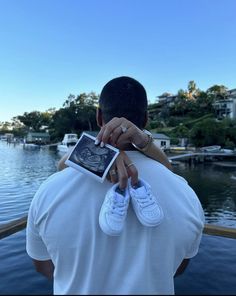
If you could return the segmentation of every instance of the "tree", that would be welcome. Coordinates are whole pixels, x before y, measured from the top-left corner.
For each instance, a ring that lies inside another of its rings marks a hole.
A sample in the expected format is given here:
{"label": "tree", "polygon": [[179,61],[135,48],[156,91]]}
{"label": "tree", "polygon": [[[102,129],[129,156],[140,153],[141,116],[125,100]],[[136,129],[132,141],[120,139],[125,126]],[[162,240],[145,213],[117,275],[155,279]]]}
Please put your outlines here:
{"label": "tree", "polygon": [[35,111],[31,112],[24,112],[24,114],[22,115],[17,116],[17,119],[25,125],[28,129],[28,130],[32,129],[34,131],[38,131],[40,128],[42,124],[41,123],[41,119],[40,112],[38,111]]}
{"label": "tree", "polygon": [[3,122],[1,124],[1,130],[4,131],[9,131],[11,127],[11,123],[7,121]]}
{"label": "tree", "polygon": [[181,124],[179,124],[174,130],[175,136],[178,138],[188,138],[189,136],[189,130],[185,125]]}
{"label": "tree", "polygon": [[77,113],[83,126],[86,126],[87,124],[87,130],[88,128],[91,132],[95,127],[97,125],[93,124],[95,123],[96,112],[96,108],[98,101],[98,95],[97,95],[93,92],[88,93],[90,94],[83,93],[77,96],[75,101],[77,104]]}
{"label": "tree", "polygon": [[228,94],[227,95],[228,89],[228,88],[223,85],[213,85],[213,86],[207,89],[206,93],[211,97],[213,101],[218,100],[222,100],[226,99]]}
{"label": "tree", "polygon": [[218,122],[214,119],[207,119],[195,124],[190,133],[190,137],[193,144],[198,147],[201,146],[218,145],[222,145],[223,147],[225,140],[225,130],[223,127],[222,123]]}
{"label": "tree", "polygon": [[65,133],[79,133],[82,131],[87,130],[91,131],[97,129],[96,118],[96,105],[98,101],[98,96],[93,92],[87,93],[82,93],[77,96],[70,94],[67,99],[64,103],[62,108],[57,111],[53,114],[52,119],[50,126],[50,132],[51,138],[59,140],[63,137]]}
{"label": "tree", "polygon": [[188,86],[188,90],[187,95],[188,99],[195,99],[195,98],[197,94],[198,90],[196,86],[196,83],[192,80],[193,81],[189,81]]}
{"label": "tree", "polygon": [[15,118],[21,122],[26,126],[28,130],[39,131],[43,125],[49,125],[50,121],[53,115],[48,112],[45,112],[33,111],[31,112],[26,112],[22,115],[19,115],[15,117]]}
{"label": "tree", "polygon": [[70,107],[71,101],[72,103],[75,99],[75,95],[71,94],[70,93],[66,100],[63,104],[63,107]]}

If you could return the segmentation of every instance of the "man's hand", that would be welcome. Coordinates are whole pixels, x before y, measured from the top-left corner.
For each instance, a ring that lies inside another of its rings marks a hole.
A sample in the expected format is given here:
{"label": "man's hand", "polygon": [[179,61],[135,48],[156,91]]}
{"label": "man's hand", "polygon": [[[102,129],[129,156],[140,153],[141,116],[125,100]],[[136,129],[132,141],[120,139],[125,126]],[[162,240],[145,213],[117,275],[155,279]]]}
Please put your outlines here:
{"label": "man's hand", "polygon": [[100,144],[101,147],[108,143],[120,149],[124,146],[124,145],[133,143],[137,146],[141,148],[142,148],[147,144],[148,140],[148,136],[140,129],[134,124],[125,118],[124,117],[118,118],[119,117],[115,117],[112,119],[102,127],[96,138],[96,145]]}
{"label": "man's hand", "polygon": [[54,265],[51,260],[42,261],[36,260],[34,259],[33,261],[36,271],[47,277],[49,279],[53,279]]}
{"label": "man's hand", "polygon": [[[125,150],[124,147],[127,147],[127,144],[135,144],[139,148],[145,148],[149,141],[149,136],[145,133],[134,124],[125,118],[123,117],[119,118],[115,117],[103,126],[97,136],[95,143],[96,145],[100,144],[101,147],[108,143],[122,150]],[[165,153],[153,142],[152,142],[147,151],[143,151],[144,154],[153,159],[159,162],[172,171],[172,167]]]}

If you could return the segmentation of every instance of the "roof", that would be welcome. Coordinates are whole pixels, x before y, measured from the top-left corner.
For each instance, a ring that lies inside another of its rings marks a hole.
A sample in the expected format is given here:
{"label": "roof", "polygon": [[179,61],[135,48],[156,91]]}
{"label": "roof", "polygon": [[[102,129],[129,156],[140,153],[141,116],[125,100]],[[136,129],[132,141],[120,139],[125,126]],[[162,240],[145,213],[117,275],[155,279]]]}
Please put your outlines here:
{"label": "roof", "polygon": [[153,138],[156,139],[166,140],[170,140],[170,137],[166,136],[165,134],[159,133],[152,133]]}

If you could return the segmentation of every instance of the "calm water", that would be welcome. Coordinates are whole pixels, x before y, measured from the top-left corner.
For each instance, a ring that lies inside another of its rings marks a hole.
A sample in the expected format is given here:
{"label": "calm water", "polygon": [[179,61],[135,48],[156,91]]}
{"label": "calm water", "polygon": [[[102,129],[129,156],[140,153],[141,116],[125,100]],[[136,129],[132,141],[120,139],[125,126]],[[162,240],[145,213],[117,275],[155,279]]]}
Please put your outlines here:
{"label": "calm water", "polygon": [[[56,164],[60,157],[54,151],[42,150],[25,150],[20,146],[9,146],[4,142],[0,142],[0,224],[4,223],[26,215],[32,198],[41,183],[51,174],[56,171]],[[190,263],[188,268],[184,274],[175,279],[176,289],[176,294],[185,295],[193,294],[212,295],[236,295],[236,240],[213,236],[203,235],[199,253]],[[211,164],[201,164],[194,167],[188,167],[183,162],[174,167],[174,171],[186,178],[198,195],[202,203],[205,212],[206,222],[231,227],[236,227],[236,168],[226,168]],[[52,284],[42,276],[36,273],[25,250],[25,229],[0,241],[0,295],[19,294],[52,294]]]}

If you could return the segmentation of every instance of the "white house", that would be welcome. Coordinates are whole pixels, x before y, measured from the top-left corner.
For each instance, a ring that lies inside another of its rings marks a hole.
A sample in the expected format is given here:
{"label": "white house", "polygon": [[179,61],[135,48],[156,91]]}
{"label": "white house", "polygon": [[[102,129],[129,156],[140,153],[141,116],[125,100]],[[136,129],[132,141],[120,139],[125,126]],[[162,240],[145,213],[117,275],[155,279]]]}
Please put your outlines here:
{"label": "white house", "polygon": [[222,118],[227,117],[231,119],[235,119],[236,117],[236,89],[232,89],[227,92],[227,99],[221,100],[216,101],[213,105],[215,109],[217,117],[220,118]]}
{"label": "white house", "polygon": [[45,144],[49,143],[50,141],[50,135],[48,133],[40,132],[29,132],[26,137],[26,142],[28,143]]}
{"label": "white house", "polygon": [[174,95],[166,93],[167,94],[160,95],[162,96],[157,96],[158,100],[158,101],[162,106],[165,105],[169,107],[174,106],[177,100],[178,100],[178,96],[176,95]]}
{"label": "white house", "polygon": [[160,148],[164,150],[169,149],[170,149],[170,138],[164,134],[158,133],[152,133],[152,135],[154,139],[156,145]]}

